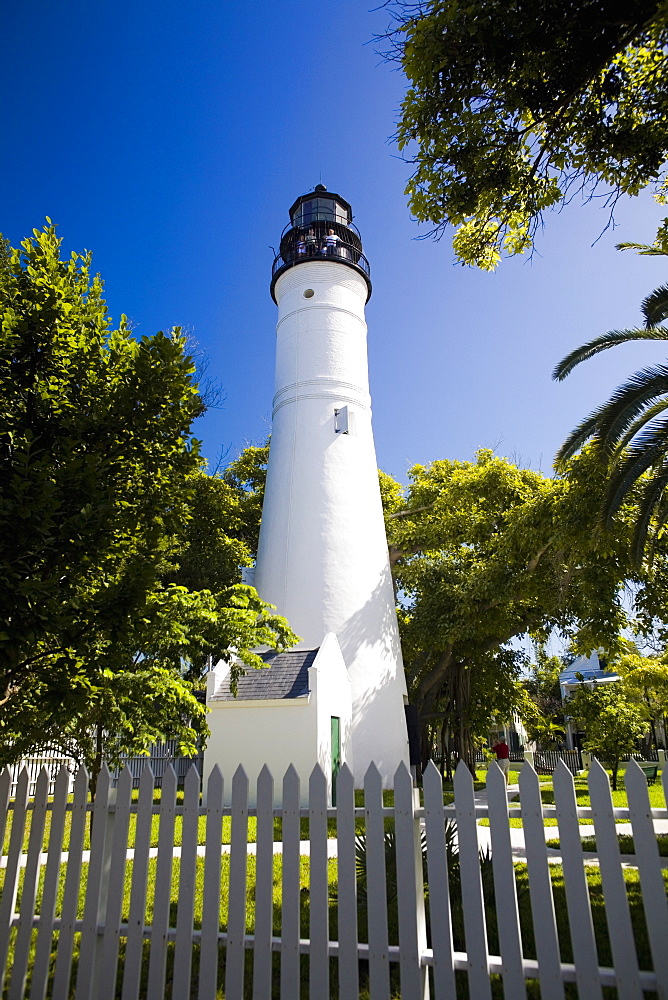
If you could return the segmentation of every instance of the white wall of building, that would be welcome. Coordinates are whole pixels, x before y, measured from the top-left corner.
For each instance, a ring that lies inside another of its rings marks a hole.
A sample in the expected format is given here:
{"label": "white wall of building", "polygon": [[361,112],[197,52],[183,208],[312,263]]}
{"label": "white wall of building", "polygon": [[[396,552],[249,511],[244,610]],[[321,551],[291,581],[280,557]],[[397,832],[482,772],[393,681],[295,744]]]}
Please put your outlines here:
{"label": "white wall of building", "polygon": [[[408,744],[403,707],[406,691],[372,435],[364,309],[368,289],[363,277],[341,263],[320,260],[295,266],[279,277],[274,290],[279,307],[277,331],[276,378],[270,455],[255,580],[261,598],[276,605],[302,639],[301,648],[314,648],[329,631],[337,634],[352,686],[354,769],[359,782],[373,759],[388,784],[400,761],[408,762]],[[336,433],[336,410],[346,406],[354,419],[353,433]]]}
{"label": "white wall of building", "polygon": [[351,727],[352,710],[350,681],[335,635],[327,635],[309,672],[309,697],[274,700],[215,700],[215,694],[229,676],[230,666],[222,661],[209,673],[207,697],[208,723],[211,733],[204,753],[203,771],[206,779],[216,763],[223,774],[225,803],[231,803],[232,779],[237,768],[242,765],[249,779],[251,804],[255,805],[257,777],[266,763],[274,778],[274,801],[277,806],[281,803],[283,775],[290,765],[294,765],[300,777],[302,804],[307,804],[309,775],[317,762],[331,777],[331,715],[341,719],[342,760],[352,765]]}

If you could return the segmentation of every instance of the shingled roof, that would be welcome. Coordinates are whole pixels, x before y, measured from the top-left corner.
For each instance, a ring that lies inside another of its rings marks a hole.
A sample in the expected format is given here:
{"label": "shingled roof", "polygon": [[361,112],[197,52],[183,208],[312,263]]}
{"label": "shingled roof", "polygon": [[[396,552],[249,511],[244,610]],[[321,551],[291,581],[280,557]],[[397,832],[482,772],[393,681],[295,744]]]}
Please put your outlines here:
{"label": "shingled roof", "polygon": [[256,669],[249,668],[244,676],[239,678],[237,698],[230,692],[229,675],[213,696],[211,701],[238,701],[294,699],[307,697],[309,693],[308,678],[308,670],[313,664],[319,649],[291,651],[280,653],[269,651],[260,655],[268,667]]}

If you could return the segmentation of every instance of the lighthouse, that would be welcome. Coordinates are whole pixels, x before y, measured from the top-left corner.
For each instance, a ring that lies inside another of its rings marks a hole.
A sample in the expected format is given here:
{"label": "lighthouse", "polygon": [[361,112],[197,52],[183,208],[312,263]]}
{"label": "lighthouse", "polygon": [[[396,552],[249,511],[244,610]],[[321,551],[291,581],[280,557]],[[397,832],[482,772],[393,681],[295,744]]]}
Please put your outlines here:
{"label": "lighthouse", "polygon": [[[371,294],[370,269],[348,201],[320,185],[294,202],[273,264],[270,290],[277,307],[275,387],[267,478],[254,582],[260,596],[286,617],[301,641],[288,654],[274,655],[268,671],[249,672],[240,685],[237,706],[225,692],[224,676],[210,686],[210,706],[223,703],[238,716],[262,684],[267,695],[270,673],[276,681],[302,669],[304,690],[308,684],[300,660],[308,656],[323,720],[331,720],[329,765],[346,760],[359,783],[373,761],[388,785],[399,763],[408,761],[408,741],[404,707],[407,700],[372,429],[365,306]],[[317,759],[324,757],[321,746],[314,751]],[[327,725],[322,724],[322,739],[327,739]],[[341,717],[338,736],[333,721]]]}

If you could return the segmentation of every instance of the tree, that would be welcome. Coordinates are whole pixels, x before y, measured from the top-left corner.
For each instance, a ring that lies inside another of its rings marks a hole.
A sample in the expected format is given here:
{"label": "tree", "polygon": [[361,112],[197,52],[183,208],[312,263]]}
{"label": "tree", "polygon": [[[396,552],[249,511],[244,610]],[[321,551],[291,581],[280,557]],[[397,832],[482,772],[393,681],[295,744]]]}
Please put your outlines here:
{"label": "tree", "polygon": [[560,683],[560,675],[564,666],[559,657],[546,655],[544,644],[538,643],[536,650],[536,662],[531,664],[528,676],[522,681],[536,712],[525,713],[524,722],[529,739],[537,744],[540,749],[547,749],[564,738],[565,732],[563,725],[564,717]]}
{"label": "tree", "polygon": [[248,547],[253,559],[257,552],[269,454],[269,441],[262,446],[247,446],[243,451],[227,468],[223,474],[224,481],[235,491],[239,504],[242,527],[240,536]]}
{"label": "tree", "polygon": [[244,665],[251,668],[265,666],[253,649],[265,645],[284,650],[296,640],[283,618],[275,616],[252,588],[235,584],[215,594],[207,590],[193,591],[173,585],[154,588],[122,644],[117,641],[100,645],[95,663],[89,665],[86,703],[77,711],[53,713],[42,673],[38,673],[25,684],[20,698],[11,701],[4,716],[3,739],[0,743],[0,767],[49,746],[87,766],[93,798],[102,763],[118,764],[124,756],[142,755],[154,741],[175,737],[184,756],[197,754],[197,742],[208,735],[205,707],[198,696],[207,658],[231,662],[233,690]]}
{"label": "tree", "polygon": [[418,709],[427,745],[426,727],[438,718],[454,752],[470,762],[474,736],[485,734],[492,714],[502,718],[523,707],[528,696],[519,678],[524,659],[512,642],[519,637],[533,635],[545,638],[554,627],[577,636],[584,649],[614,643],[627,619],[619,589],[629,571],[626,556],[628,529],[620,517],[614,539],[606,537],[591,508],[590,495],[601,483],[605,472],[588,451],[572,463],[567,475],[552,480],[481,450],[474,463],[443,461],[412,468],[407,494],[384,487],[391,559],[400,601],[399,618],[410,697]]}
{"label": "tree", "polygon": [[[84,759],[91,761],[82,730],[89,725],[104,726],[110,739],[136,748],[164,725],[185,742],[192,741],[188,719],[202,720],[192,688],[200,682],[205,656],[234,658],[234,672],[261,663],[251,650],[265,643],[281,650],[295,640],[286,623],[261,601],[253,589],[239,586],[236,560],[248,562],[248,547],[241,538],[242,518],[234,519],[235,491],[204,476],[191,424],[204,407],[194,380],[194,366],[178,330],[134,340],[123,317],[117,330],[110,326],[99,277],[90,278],[90,255],[60,259],[60,243],[51,224],[16,250],[4,246],[0,261],[0,572],[3,600],[0,615],[0,732],[5,764],[27,745],[38,746],[49,736],[79,733]],[[231,533],[210,530],[213,513],[227,514]],[[123,731],[111,736],[111,722]]]}
{"label": "tree", "polygon": [[181,527],[178,551],[161,576],[163,582],[175,583],[190,590],[206,590],[219,591],[240,581],[240,567],[251,564],[254,525],[247,525],[248,515],[244,507],[245,495],[239,487],[230,484],[222,475],[208,475],[200,469],[188,481],[190,516]]}
{"label": "tree", "polygon": [[665,732],[666,718],[668,714],[668,665],[665,652],[661,657],[642,655],[632,643],[626,643],[625,651],[615,660],[613,666],[622,679],[623,691],[642,709],[644,718],[650,731],[654,747],[658,747],[656,728],[656,721],[662,721]]}
{"label": "tree", "polygon": [[590,686],[585,683],[581,684],[567,703],[568,711],[580,726],[587,731],[583,748],[612,768],[612,788],[616,791],[619,762],[622,756],[633,752],[646,727],[646,722],[635,701],[629,699],[623,685],[615,682]]}
{"label": "tree", "polygon": [[560,675],[564,668],[563,660],[556,656],[548,656],[543,643],[536,643],[536,661],[530,665],[529,673],[524,682],[525,687],[528,693],[542,717],[558,722],[563,720]]}
{"label": "tree", "polygon": [[[637,372],[624,384],[616,389],[610,398],[573,430],[559,450],[554,463],[558,470],[587,442],[591,440],[603,461],[609,465],[609,476],[601,495],[600,512],[608,528],[616,512],[629,500],[637,500],[633,552],[636,563],[641,563],[651,523],[664,524],[668,519],[667,488],[668,484],[668,420],[665,415],[668,404],[668,366],[655,365]],[[558,364],[553,373],[555,379],[562,380],[580,363],[619,344],[639,340],[668,340],[668,327],[661,325],[668,317],[668,287],[660,287],[653,292],[641,303],[645,325],[639,328],[611,331],[574,350]],[[668,254],[668,232],[660,252]]]}
{"label": "tree", "polygon": [[399,62],[409,82],[395,137],[415,168],[406,189],[412,214],[420,221],[430,223],[438,236],[449,223],[457,227],[453,245],[460,261],[489,269],[497,265],[502,253],[515,254],[529,250],[546,209],[566,203],[575,194],[590,195],[602,184],[612,203],[622,194],[635,195],[649,184],[665,192],[663,168],[668,146],[667,6],[665,0],[643,0],[623,7],[609,0],[472,0],[468,2],[395,0],[391,7],[395,20],[384,41],[385,55]]}

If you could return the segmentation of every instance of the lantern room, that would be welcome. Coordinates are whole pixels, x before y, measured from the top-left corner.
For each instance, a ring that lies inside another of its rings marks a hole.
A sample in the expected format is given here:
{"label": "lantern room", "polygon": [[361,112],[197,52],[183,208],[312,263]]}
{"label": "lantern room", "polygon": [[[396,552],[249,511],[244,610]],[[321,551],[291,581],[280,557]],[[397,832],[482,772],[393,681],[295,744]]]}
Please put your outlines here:
{"label": "lantern room", "polygon": [[352,222],[352,209],[349,203],[339,195],[328,191],[324,185],[318,184],[311,193],[300,196],[289,210],[290,222],[283,232],[279,252],[274,260],[272,268],[271,295],[275,302],[274,288],[278,277],[288,269],[303,263],[314,263],[320,261],[343,264],[362,273],[366,281],[368,290],[367,301],[371,293],[370,266],[362,251],[362,244],[359,232]]}

